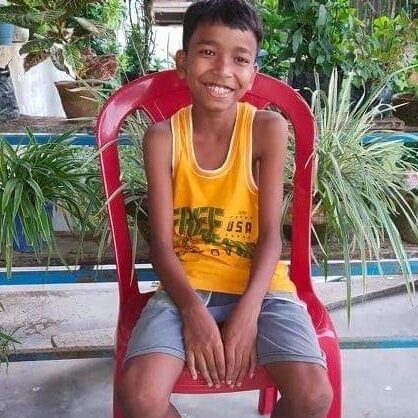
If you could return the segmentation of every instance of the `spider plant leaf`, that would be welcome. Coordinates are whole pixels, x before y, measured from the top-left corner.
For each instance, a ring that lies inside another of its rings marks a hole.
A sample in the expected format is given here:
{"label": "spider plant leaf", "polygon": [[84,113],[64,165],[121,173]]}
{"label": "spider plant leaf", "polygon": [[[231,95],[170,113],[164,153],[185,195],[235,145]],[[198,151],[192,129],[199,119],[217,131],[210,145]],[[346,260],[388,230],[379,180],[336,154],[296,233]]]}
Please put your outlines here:
{"label": "spider plant leaf", "polygon": [[13,178],[11,179],[10,179],[5,183],[4,188],[2,193],[1,206],[2,212],[5,212],[9,204],[10,199],[15,190],[18,183],[18,179]]}

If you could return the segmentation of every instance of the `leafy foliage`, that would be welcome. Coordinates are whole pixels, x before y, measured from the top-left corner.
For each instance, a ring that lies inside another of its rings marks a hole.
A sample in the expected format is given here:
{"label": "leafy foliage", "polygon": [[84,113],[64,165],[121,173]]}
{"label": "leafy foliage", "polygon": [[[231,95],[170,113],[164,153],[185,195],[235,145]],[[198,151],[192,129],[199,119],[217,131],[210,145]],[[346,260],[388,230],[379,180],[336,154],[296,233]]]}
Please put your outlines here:
{"label": "leafy foliage", "polygon": [[[7,369],[8,363],[8,354],[13,345],[21,343],[13,337],[15,331],[6,331],[0,324],[0,367],[4,363]],[[0,313],[5,310],[0,302]]]}
{"label": "leafy foliage", "polygon": [[390,243],[408,284],[411,274],[403,244],[393,219],[397,212],[401,211],[408,214],[412,226],[416,223],[416,217],[404,198],[405,186],[405,172],[414,171],[414,164],[404,157],[412,152],[399,141],[386,140],[377,134],[371,141],[364,143],[364,138],[373,128],[373,120],[386,109],[381,106],[370,106],[378,95],[379,88],[367,100],[358,102],[353,109],[350,100],[350,91],[353,74],[343,81],[341,89],[338,88],[338,75],[334,69],[327,94],[320,90],[314,92],[312,105],[318,128],[318,134],[315,155],[317,166],[315,186],[315,211],[321,210],[325,218],[326,232],[322,244],[325,263],[328,258],[328,252],[333,244],[332,239],[336,237],[343,249],[347,282],[349,291],[351,273],[350,266],[352,250],[359,249],[363,275],[367,275],[366,260],[373,259],[379,261],[381,244],[385,237]]}
{"label": "leafy foliage", "polygon": [[[106,48],[102,45],[108,41],[114,45],[116,41],[115,26],[123,20],[123,3],[119,0],[72,0],[64,3],[59,1],[49,0],[11,0],[7,6],[0,6],[0,21],[9,22],[30,30],[30,39],[20,50],[20,54],[27,54],[25,58],[25,69],[27,70],[43,61],[50,56],[54,64],[58,69],[66,72],[75,78],[83,78],[89,67],[82,56],[91,55],[101,55]],[[115,53],[115,47],[111,52]],[[97,47],[97,51],[93,48]]]}
{"label": "leafy foliage", "polygon": [[391,72],[410,64],[405,58],[405,52],[408,47],[418,40],[418,21],[402,10],[390,17],[384,15],[375,17],[369,22],[360,20],[357,8],[349,6],[354,2],[347,0],[258,0],[258,4],[265,32],[263,48],[269,52],[262,70],[276,77],[287,76],[287,69],[291,68],[290,79],[300,74],[313,76],[314,69],[322,79],[328,79],[334,67],[345,73],[354,72],[353,82],[358,88],[367,83],[378,83]]}
{"label": "leafy foliage", "polygon": [[33,247],[36,256],[39,261],[41,251],[46,246],[49,255],[56,248],[51,217],[48,211],[48,205],[54,205],[62,209],[64,213],[81,222],[85,214],[80,209],[78,202],[82,196],[90,196],[95,193],[92,181],[98,177],[98,172],[83,160],[79,159],[71,146],[72,140],[70,132],[59,135],[53,138],[47,143],[38,143],[34,135],[28,131],[29,141],[28,145],[11,146],[5,139],[0,137],[0,212],[1,216],[0,231],[0,252],[5,254],[7,274],[10,276],[13,263],[13,246],[17,239],[16,222],[19,218],[27,243]]}
{"label": "leafy foliage", "polygon": [[155,34],[152,27],[153,23],[153,16],[151,12],[152,1],[148,0],[130,0],[128,3],[128,24],[125,31],[126,41],[126,45],[121,59],[122,67],[127,76],[133,75],[137,77],[146,74],[155,63],[153,57],[155,42]]}

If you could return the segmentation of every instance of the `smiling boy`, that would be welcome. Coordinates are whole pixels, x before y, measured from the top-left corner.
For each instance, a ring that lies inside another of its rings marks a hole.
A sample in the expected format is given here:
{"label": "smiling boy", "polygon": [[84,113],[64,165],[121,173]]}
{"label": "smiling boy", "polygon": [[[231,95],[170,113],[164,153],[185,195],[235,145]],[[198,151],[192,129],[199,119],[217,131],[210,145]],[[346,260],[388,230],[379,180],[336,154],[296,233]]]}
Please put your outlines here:
{"label": "smiling boy", "polygon": [[199,372],[210,386],[241,386],[243,380],[253,376],[257,363],[265,366],[282,395],[271,417],[278,418],[324,418],[333,397],[324,360],[307,310],[297,298],[295,286],[288,276],[287,266],[279,261],[281,246],[279,227],[283,193],[283,178],[287,141],[287,122],[275,112],[258,110],[239,100],[251,86],[257,70],[255,61],[261,40],[261,24],[253,8],[243,0],[212,0],[195,2],[186,12],[183,28],[183,49],[176,54],[177,73],[187,81],[192,97],[192,105],[179,110],[171,119],[150,126],[144,138],[144,154],[147,178],[152,261],[162,285],[144,309],[129,342],[120,391],[120,398],[127,417],[166,418],[181,416],[170,402],[171,391],[185,364],[194,379]]}

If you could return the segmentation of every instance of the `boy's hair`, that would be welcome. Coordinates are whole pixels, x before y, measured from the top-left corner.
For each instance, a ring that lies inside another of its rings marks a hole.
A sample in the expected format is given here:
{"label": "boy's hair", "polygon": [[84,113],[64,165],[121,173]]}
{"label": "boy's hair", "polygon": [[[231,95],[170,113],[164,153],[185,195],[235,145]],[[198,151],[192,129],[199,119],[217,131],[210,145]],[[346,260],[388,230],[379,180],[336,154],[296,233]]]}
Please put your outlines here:
{"label": "boy's hair", "polygon": [[233,29],[248,30],[252,31],[257,41],[257,49],[259,49],[263,34],[261,21],[253,6],[249,4],[246,0],[201,0],[192,4],[186,11],[183,22],[183,50],[187,51],[189,46],[190,40],[197,27],[200,25],[208,23],[221,23],[228,27]]}

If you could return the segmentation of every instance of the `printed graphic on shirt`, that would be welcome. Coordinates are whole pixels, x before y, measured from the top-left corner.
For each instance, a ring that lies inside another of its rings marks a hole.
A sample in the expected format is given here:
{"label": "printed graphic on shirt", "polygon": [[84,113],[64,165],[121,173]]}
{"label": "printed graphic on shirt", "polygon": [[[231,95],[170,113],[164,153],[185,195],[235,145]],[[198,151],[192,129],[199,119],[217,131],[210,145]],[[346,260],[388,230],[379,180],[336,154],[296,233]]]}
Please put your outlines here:
{"label": "printed graphic on shirt", "polygon": [[251,217],[242,211],[236,215],[226,217],[222,208],[210,207],[200,207],[196,208],[183,207],[174,209],[174,234],[173,245],[177,256],[180,257],[188,253],[202,253],[210,247],[210,251],[213,256],[229,255],[234,254],[244,258],[252,258],[256,243],[251,241],[252,235],[253,223]]}

